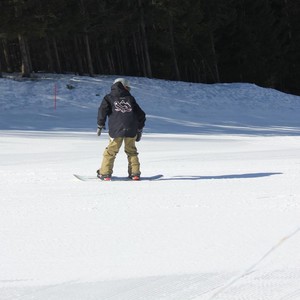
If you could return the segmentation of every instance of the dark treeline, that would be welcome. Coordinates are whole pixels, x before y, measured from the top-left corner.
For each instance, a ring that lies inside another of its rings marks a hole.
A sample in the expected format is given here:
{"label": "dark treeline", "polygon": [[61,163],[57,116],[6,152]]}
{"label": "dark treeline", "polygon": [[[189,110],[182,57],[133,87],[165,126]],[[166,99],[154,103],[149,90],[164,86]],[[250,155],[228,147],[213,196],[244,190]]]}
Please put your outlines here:
{"label": "dark treeline", "polygon": [[40,71],[62,73],[72,72],[80,75],[115,74],[208,83],[225,82],[249,82],[293,93],[300,93],[300,0],[49,0],[0,0],[0,72],[20,72],[25,77],[30,77],[32,73]]}

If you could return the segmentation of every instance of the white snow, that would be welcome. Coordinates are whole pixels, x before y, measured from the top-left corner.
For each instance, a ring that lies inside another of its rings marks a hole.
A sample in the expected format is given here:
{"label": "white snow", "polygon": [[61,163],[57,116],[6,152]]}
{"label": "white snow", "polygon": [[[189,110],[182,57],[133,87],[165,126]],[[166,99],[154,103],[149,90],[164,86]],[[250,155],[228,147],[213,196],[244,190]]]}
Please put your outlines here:
{"label": "white snow", "polygon": [[[300,97],[250,84],[235,83],[210,85],[127,77],[132,85],[132,93],[148,115],[142,140],[138,144],[143,176],[163,174],[163,179],[156,181],[122,182],[79,181],[71,174],[94,175],[101,162],[102,153],[108,142],[107,132],[98,137],[95,132],[97,109],[102,98],[109,90],[115,76],[84,77],[38,74],[36,80],[15,80],[6,76],[0,82],[0,299],[45,300],[142,300],[235,299],[292,300],[300,299]],[[127,176],[127,159],[122,149],[115,161],[114,175]],[[54,110],[54,96],[55,84],[57,88],[57,104]],[[65,85],[72,85],[75,89],[67,89]]]}

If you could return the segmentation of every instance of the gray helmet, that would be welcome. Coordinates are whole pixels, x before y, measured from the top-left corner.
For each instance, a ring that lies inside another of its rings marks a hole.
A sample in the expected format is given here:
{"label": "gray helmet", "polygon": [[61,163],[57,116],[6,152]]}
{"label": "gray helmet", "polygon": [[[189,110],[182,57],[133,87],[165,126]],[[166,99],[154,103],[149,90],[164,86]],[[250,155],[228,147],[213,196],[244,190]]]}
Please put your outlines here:
{"label": "gray helmet", "polygon": [[118,83],[116,82],[121,82],[123,86],[129,90],[130,90],[130,88],[129,81],[127,79],[123,78],[118,78],[114,80],[113,84]]}

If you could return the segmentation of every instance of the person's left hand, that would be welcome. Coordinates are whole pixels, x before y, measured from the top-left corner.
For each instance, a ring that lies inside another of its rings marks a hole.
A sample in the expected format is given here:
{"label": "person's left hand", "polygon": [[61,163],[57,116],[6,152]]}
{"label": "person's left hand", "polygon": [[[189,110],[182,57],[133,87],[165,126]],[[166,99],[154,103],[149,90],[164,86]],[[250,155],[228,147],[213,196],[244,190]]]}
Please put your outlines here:
{"label": "person's left hand", "polygon": [[142,136],[143,129],[142,131],[142,129],[138,129],[136,138],[136,142],[139,142],[141,140]]}

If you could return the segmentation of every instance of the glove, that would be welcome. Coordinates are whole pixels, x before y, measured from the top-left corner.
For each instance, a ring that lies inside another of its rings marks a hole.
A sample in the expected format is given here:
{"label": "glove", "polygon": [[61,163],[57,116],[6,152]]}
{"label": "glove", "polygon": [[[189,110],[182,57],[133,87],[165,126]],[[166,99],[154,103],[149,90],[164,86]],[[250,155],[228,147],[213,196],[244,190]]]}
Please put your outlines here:
{"label": "glove", "polygon": [[142,129],[138,129],[137,131],[136,142],[139,142],[140,141],[142,136],[142,131],[143,133]]}
{"label": "glove", "polygon": [[100,136],[101,134],[102,129],[105,129],[105,126],[101,125],[98,125],[97,130],[97,136]]}

